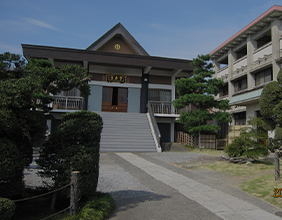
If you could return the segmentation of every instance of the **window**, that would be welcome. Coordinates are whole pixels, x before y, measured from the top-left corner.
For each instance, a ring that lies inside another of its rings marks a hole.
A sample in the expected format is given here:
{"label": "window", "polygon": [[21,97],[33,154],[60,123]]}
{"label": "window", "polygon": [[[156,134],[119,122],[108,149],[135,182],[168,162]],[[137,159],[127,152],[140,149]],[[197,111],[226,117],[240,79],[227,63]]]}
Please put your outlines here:
{"label": "window", "polygon": [[219,93],[219,97],[227,96],[228,94],[228,84],[225,84],[224,87],[221,88]]}
{"label": "window", "polygon": [[228,57],[225,58],[225,59],[218,61],[219,67],[219,69],[221,69],[228,66]]}
{"label": "window", "polygon": [[254,112],[256,113],[255,114],[257,118],[261,118],[262,117],[259,110]]}
{"label": "window", "polygon": [[256,73],[255,76],[255,84],[256,86],[259,85],[272,81],[272,68],[267,68],[269,69],[266,69]]}
{"label": "window", "polygon": [[247,47],[245,44],[245,46],[240,49],[241,50],[236,51],[236,58],[237,60],[247,55]]}
{"label": "window", "polygon": [[243,77],[245,78],[242,78],[236,81],[235,80],[233,84],[234,86],[234,92],[237,92],[247,89],[247,77]]}
{"label": "window", "polygon": [[257,39],[256,41],[257,43],[257,47],[256,47],[257,49],[261,47],[270,42],[271,42],[272,38],[271,40],[271,30],[268,31]]}
{"label": "window", "polygon": [[171,102],[171,90],[159,89],[149,89],[149,101],[158,101]]}
{"label": "window", "polygon": [[235,125],[246,125],[246,112],[240,112],[238,113],[234,113],[233,116],[235,121]]}

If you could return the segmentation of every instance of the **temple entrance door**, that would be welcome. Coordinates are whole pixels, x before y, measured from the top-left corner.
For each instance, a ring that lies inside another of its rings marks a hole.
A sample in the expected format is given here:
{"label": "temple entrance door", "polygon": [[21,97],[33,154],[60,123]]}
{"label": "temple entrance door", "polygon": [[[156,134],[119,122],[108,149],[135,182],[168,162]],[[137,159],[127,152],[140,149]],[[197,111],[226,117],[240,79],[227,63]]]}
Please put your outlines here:
{"label": "temple entrance door", "polygon": [[127,88],[109,87],[103,87],[102,107],[102,111],[111,112],[127,112],[128,94],[128,90]]}

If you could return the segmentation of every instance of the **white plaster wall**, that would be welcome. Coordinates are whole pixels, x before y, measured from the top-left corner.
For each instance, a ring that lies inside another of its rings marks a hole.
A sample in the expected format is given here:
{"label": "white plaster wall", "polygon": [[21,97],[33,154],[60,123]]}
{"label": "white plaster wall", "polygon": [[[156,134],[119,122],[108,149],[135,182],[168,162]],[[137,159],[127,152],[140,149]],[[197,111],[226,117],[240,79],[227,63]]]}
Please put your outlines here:
{"label": "white plaster wall", "polygon": [[259,102],[246,106],[246,121],[250,120],[252,117],[256,117],[256,110],[257,112],[260,108],[259,107]]}

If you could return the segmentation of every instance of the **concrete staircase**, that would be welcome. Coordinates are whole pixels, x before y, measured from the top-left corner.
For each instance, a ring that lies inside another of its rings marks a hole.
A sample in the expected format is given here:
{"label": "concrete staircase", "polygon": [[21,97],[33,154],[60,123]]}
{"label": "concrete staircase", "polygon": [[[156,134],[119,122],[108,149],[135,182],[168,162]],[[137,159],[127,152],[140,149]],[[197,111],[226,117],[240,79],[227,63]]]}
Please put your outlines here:
{"label": "concrete staircase", "polygon": [[147,116],[146,114],[136,113],[124,113],[102,112],[95,112],[102,117],[103,121],[103,128],[101,136],[100,148],[100,152],[157,152],[156,147]]}

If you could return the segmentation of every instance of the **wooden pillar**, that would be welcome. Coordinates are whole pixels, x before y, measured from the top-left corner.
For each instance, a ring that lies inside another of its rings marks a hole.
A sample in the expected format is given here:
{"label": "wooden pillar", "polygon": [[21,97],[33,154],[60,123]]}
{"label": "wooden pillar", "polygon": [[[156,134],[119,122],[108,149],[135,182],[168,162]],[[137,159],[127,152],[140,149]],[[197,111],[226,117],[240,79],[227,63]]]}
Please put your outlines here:
{"label": "wooden pillar", "polygon": [[142,79],[141,86],[141,104],[140,109],[141,107],[141,113],[147,113],[148,96],[148,90],[149,78],[149,74],[144,73],[144,69],[142,72],[142,77],[141,81]]}

